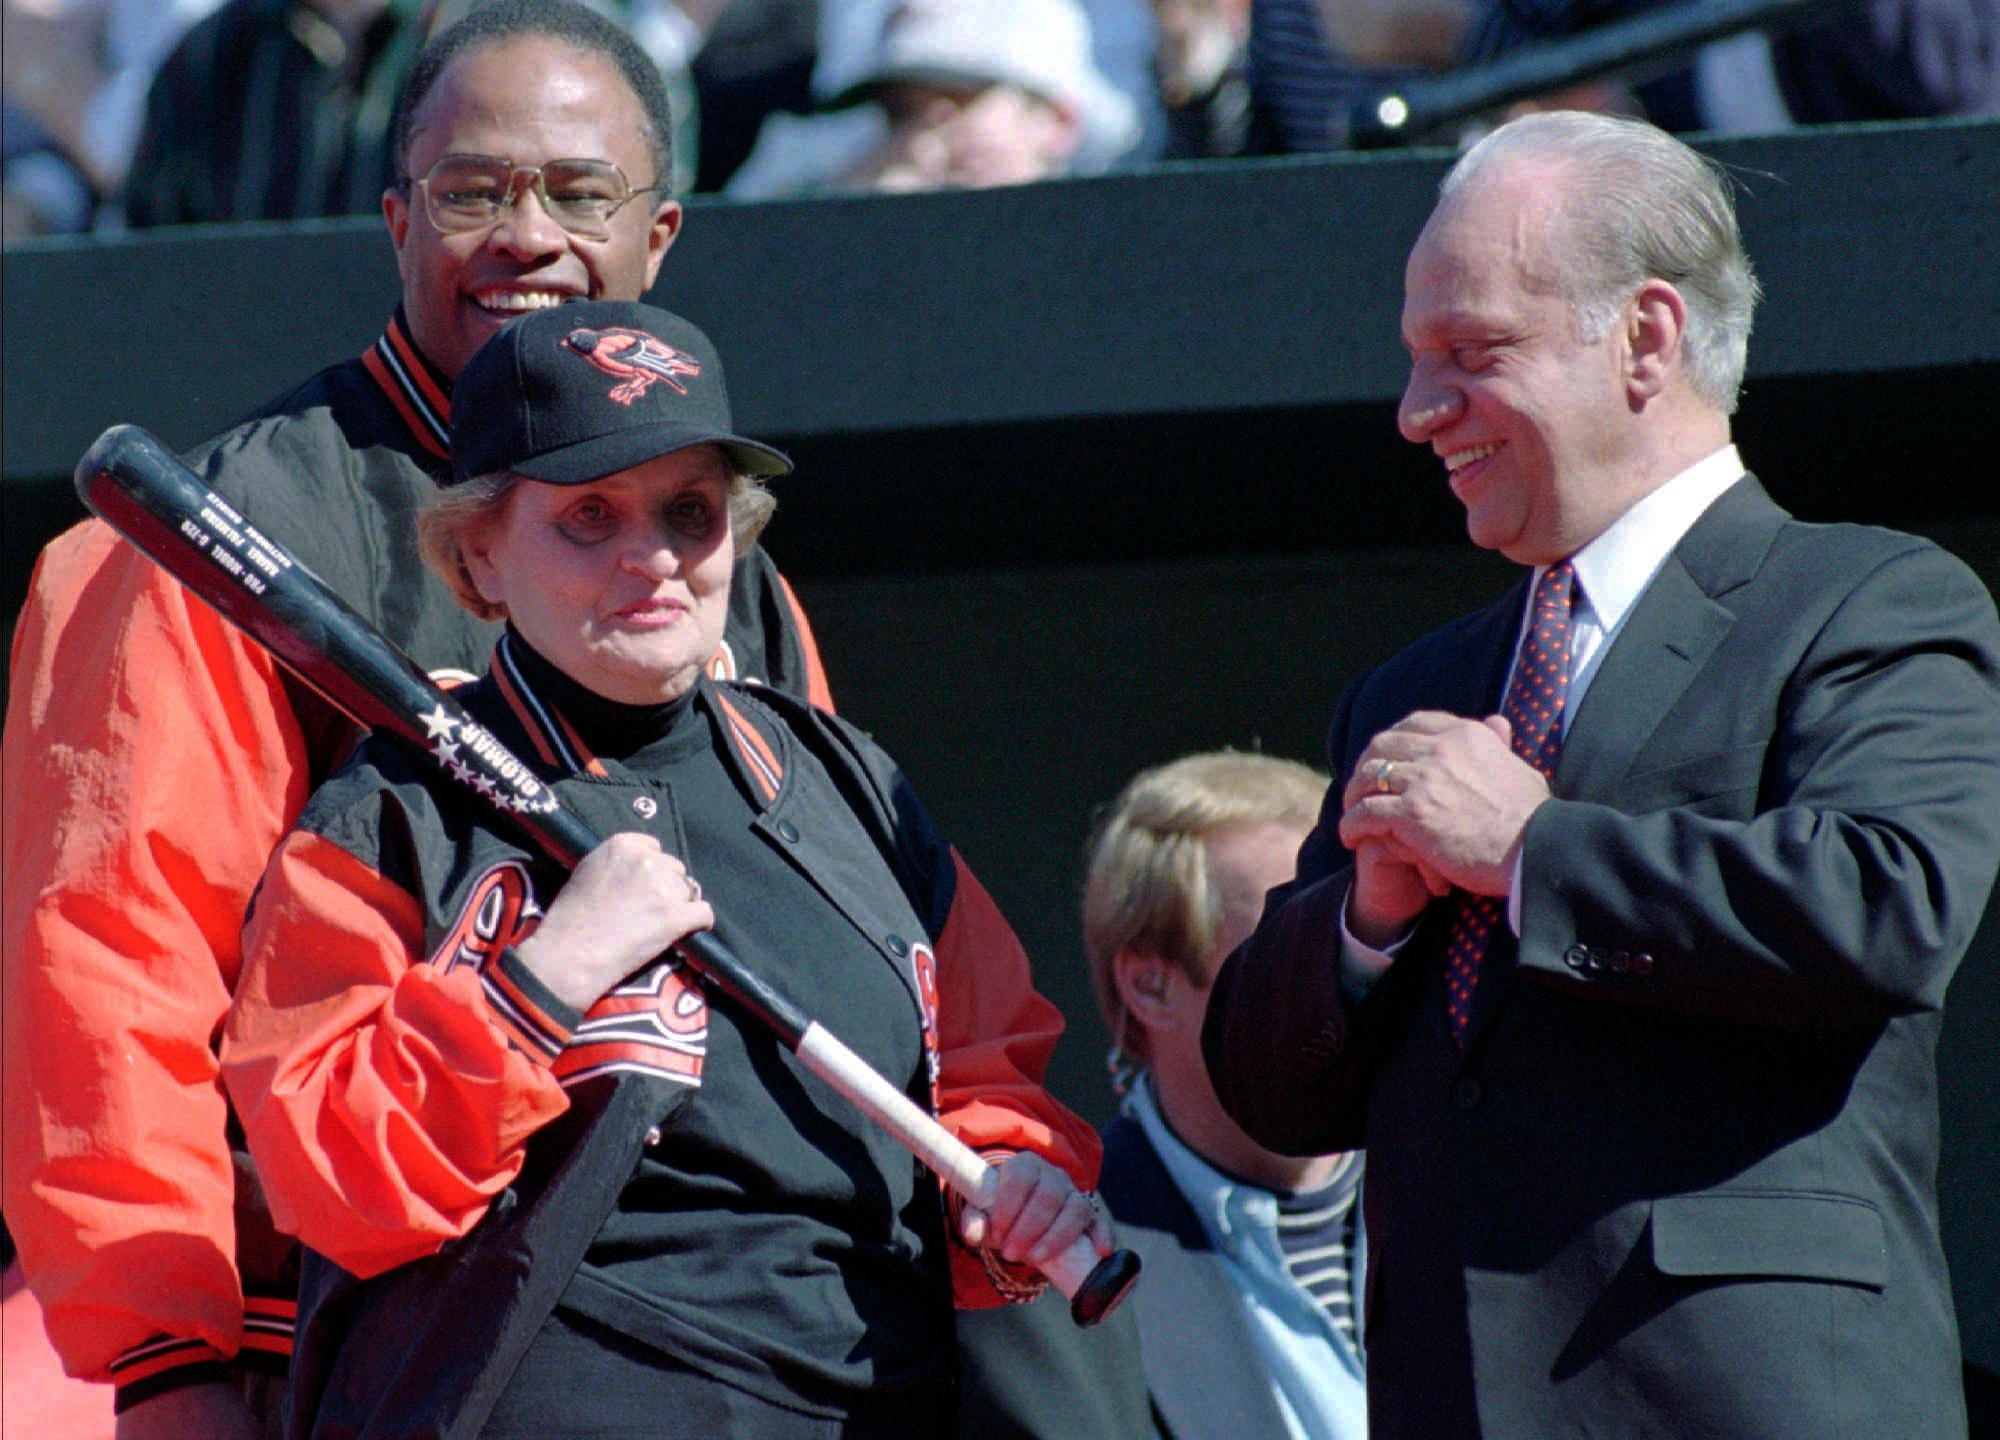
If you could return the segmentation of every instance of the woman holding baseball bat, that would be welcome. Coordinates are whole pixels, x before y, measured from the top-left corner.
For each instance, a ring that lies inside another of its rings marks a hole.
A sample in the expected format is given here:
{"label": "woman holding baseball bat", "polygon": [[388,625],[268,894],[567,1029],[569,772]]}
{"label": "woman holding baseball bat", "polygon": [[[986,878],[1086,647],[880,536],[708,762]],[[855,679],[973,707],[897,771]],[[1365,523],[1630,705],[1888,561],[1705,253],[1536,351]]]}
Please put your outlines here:
{"label": "woman holding baseball bat", "polygon": [[[453,390],[455,480],[421,521],[426,557],[467,606],[508,625],[486,677],[459,693],[470,721],[437,714],[433,770],[374,740],[315,796],[268,870],[245,932],[246,971],[224,1041],[224,1071],[278,1222],[308,1246],[288,1416],[291,1436],[910,1437],[951,1433],[952,1311],[1032,1296],[1052,1261],[1081,1239],[1105,1255],[1111,1232],[1086,1193],[1099,1161],[1094,1134],[1039,1084],[1061,1020],[1032,986],[1018,942],[886,756],[850,725],[771,691],[730,684],[722,636],[733,552],[753,539],[772,509],[760,478],[790,470],[781,454],[733,434],[719,357],[688,322],[639,304],[589,303],[530,313],[487,342]],[[666,953],[691,932],[707,929],[993,1164],[999,1183],[984,1210],[948,1201],[891,1136]],[[452,776],[475,754],[518,769],[514,804],[543,787],[609,837],[565,877]]]}

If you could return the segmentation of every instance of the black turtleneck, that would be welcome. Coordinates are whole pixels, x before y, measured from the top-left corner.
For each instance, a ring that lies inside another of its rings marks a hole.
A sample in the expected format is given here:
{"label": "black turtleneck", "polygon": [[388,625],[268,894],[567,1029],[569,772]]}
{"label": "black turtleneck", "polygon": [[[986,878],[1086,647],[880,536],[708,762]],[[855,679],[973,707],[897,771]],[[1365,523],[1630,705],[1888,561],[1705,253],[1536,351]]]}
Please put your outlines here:
{"label": "black turtleneck", "polygon": [[507,627],[507,641],[513,655],[531,686],[569,721],[588,748],[599,756],[624,761],[654,742],[670,737],[692,709],[693,689],[672,700],[652,705],[635,705],[608,699],[580,683],[537,652],[511,623]]}
{"label": "black turtleneck", "polygon": [[[856,1398],[927,1383],[949,1369],[949,1300],[941,1264],[919,1253],[940,1228],[936,1182],[765,1032],[724,1004],[710,1003],[705,1066],[699,1089],[659,1128],[561,1302],[564,1309],[771,1398],[840,1410]],[[596,790],[596,814],[647,817],[631,822],[680,854],[716,909],[718,937],[901,1087],[920,1090],[923,1055],[919,1014],[901,979],[872,944],[757,827],[762,808],[729,764],[730,745],[708,679],[671,703],[636,706],[607,700],[565,675],[510,630],[507,650],[534,698],[558,711],[606,772],[575,780]],[[793,752],[794,766],[817,764]]]}

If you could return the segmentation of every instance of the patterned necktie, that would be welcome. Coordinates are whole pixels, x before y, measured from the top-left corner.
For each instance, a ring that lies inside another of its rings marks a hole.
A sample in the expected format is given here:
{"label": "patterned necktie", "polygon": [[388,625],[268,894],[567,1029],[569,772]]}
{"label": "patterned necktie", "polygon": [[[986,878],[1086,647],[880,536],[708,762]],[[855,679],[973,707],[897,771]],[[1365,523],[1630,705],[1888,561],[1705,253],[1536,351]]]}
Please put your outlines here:
{"label": "patterned necktie", "polygon": [[[1567,561],[1548,569],[1538,583],[1532,601],[1532,617],[1500,712],[1512,726],[1512,751],[1547,777],[1553,774],[1562,739],[1561,720],[1567,699],[1572,641],[1573,566]],[[1446,953],[1447,1009],[1454,1041],[1463,1048],[1478,971],[1492,930],[1502,921],[1504,898],[1461,893]]]}

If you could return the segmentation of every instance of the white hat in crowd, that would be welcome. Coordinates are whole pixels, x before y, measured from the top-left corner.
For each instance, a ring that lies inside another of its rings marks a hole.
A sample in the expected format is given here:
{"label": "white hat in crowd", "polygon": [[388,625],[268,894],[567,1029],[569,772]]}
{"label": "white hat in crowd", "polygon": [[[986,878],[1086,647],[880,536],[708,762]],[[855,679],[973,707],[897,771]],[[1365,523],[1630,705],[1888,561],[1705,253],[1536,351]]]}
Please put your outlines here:
{"label": "white hat in crowd", "polygon": [[1090,23],[1075,0],[850,0],[824,9],[820,59],[813,78],[814,92],[829,103],[854,98],[871,87],[892,82],[1011,84],[1054,103],[1075,117],[1083,132],[1081,153],[1109,157],[1123,153],[1136,139],[1141,121],[1131,100],[1108,82],[1092,60]]}

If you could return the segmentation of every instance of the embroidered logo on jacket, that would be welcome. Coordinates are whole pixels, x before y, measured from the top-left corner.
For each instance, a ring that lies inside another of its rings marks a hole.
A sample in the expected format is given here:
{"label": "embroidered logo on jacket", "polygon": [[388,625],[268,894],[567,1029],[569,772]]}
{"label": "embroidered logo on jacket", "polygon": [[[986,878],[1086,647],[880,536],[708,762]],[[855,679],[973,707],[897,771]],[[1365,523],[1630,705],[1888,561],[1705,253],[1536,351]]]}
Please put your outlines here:
{"label": "embroidered logo on jacket", "polygon": [[912,947],[911,954],[921,1008],[922,1034],[931,1106],[934,1113],[939,1109],[941,1065],[938,1019],[940,1009],[937,978],[937,963],[934,951],[928,943],[919,942]]}
{"label": "embroidered logo on jacket", "polygon": [[500,863],[474,881],[458,918],[432,953],[431,962],[448,971],[465,965],[482,968],[505,947],[532,934],[544,913],[535,900],[527,870],[520,861],[510,860]]}
{"label": "embroidered logo on jacket", "polygon": [[608,1073],[640,1073],[690,1086],[700,1085],[706,1046],[708,1019],[705,995],[675,960],[662,959],[604,995],[588,1012],[552,1068],[557,1078],[565,1087]]}
{"label": "embroidered logo on jacket", "polygon": [[619,327],[597,330],[582,327],[570,331],[563,342],[565,347],[621,382],[608,392],[611,399],[628,406],[656,383],[665,383],[684,396],[689,393],[678,377],[698,377],[702,366],[696,358],[661,341],[641,330]]}

